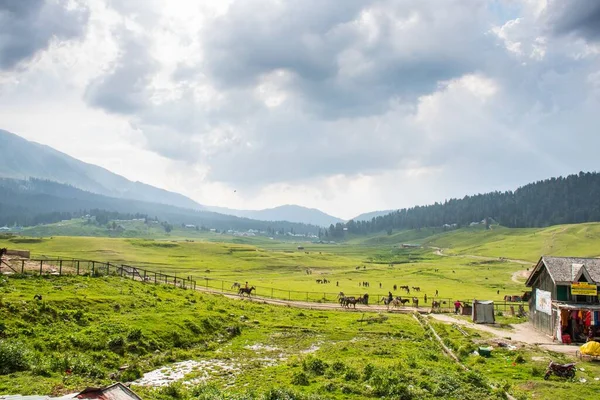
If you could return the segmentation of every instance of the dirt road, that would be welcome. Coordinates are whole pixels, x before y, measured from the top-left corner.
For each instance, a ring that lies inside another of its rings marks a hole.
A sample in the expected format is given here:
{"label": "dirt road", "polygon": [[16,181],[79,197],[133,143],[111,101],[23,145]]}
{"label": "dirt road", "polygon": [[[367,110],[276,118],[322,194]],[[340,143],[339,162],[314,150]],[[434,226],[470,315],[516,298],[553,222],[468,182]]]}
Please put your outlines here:
{"label": "dirt road", "polygon": [[516,259],[512,259],[501,257],[493,257],[473,255],[461,255],[445,254],[441,248],[431,247],[434,251],[435,255],[448,257],[467,258],[477,259],[481,260],[490,261],[496,260],[497,261],[505,261],[525,265],[531,265],[536,264],[530,261]]}
{"label": "dirt road", "polygon": [[506,339],[507,341],[523,343],[530,345],[538,345],[548,350],[567,354],[574,355],[580,346],[572,345],[565,345],[557,344],[548,336],[536,331],[529,321],[521,324],[511,325],[512,330],[504,330],[496,328],[492,326],[481,324],[476,324],[452,316],[447,314],[430,314],[430,316],[436,320],[447,323],[455,324],[484,332],[490,333],[497,338]]}

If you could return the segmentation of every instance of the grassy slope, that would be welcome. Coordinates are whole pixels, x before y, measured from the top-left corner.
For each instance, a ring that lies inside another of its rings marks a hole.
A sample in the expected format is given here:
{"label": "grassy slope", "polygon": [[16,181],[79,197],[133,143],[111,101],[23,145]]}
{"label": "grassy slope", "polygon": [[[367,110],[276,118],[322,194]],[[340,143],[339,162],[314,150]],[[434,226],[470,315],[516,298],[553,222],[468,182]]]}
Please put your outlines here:
{"label": "grassy slope", "polygon": [[562,225],[545,228],[512,229],[494,226],[492,230],[483,230],[475,228],[466,228],[433,236],[422,241],[425,245],[448,248],[452,254],[466,254],[519,259],[536,262],[541,255],[570,256],[582,256],[595,257],[600,255],[600,223],[588,223],[584,224]]}
{"label": "grassy slope", "polygon": [[[71,257],[104,261],[125,262],[181,276],[191,275],[205,283],[202,278],[207,276],[213,279],[209,284],[218,289],[230,287],[233,281],[249,282],[257,287],[259,295],[273,295],[277,297],[306,300],[306,292],[311,292],[308,299],[317,300],[323,297],[333,300],[339,291],[358,295],[368,292],[372,298],[379,298],[393,290],[392,285],[420,286],[423,294],[433,295],[437,289],[440,296],[446,298],[455,297],[457,285],[461,288],[461,299],[480,298],[500,299],[506,294],[520,294],[524,288],[510,279],[513,272],[523,268],[519,265],[506,262],[485,263],[478,260],[466,260],[435,256],[430,250],[404,250],[385,245],[373,246],[341,245],[305,245],[305,250],[298,251],[293,243],[262,242],[260,247],[245,244],[219,243],[200,241],[154,241],[135,239],[94,238],[76,237],[54,237],[36,240],[38,243],[18,243],[29,239],[0,240],[0,246],[29,248],[34,254],[41,255]],[[316,283],[316,279],[328,278],[332,283],[324,285]],[[371,282],[368,290],[358,285],[364,281]],[[287,289],[303,293],[287,293]],[[313,270],[311,275],[306,274],[307,269]],[[474,275],[473,268],[480,272]]]}
{"label": "grassy slope", "polygon": [[[44,278],[10,279],[1,285],[3,337],[0,341],[0,354],[13,362],[3,364],[3,368],[21,364],[13,373],[0,375],[0,393],[56,393],[79,389],[87,385],[108,383],[112,372],[125,381],[137,378],[140,374],[173,361],[191,358],[231,360],[241,363],[241,374],[235,378],[234,392],[244,391],[248,384],[259,393],[273,386],[290,386],[293,378],[305,369],[310,385],[298,387],[306,393],[327,392],[338,398],[369,398],[389,394],[390,387],[407,392],[408,383],[422,383],[423,387],[436,388],[441,385],[435,377],[444,374],[442,381],[463,382],[453,389],[456,393],[478,393],[484,396],[488,391],[468,382],[450,361],[438,355],[440,351],[428,342],[421,329],[408,315],[393,315],[383,323],[371,325],[356,324],[358,314],[303,311],[236,301],[192,292],[111,278]],[[337,370],[324,377],[315,367],[303,368],[302,361],[310,357],[305,351],[313,346],[318,346],[318,356],[329,364],[338,361]],[[375,373],[386,375],[372,382],[362,374],[367,363],[373,363]],[[216,373],[212,381],[221,387],[231,383],[231,376]],[[286,360],[270,367],[266,363],[275,351],[277,357],[284,353]],[[148,398],[161,397],[161,393],[146,389],[140,389]],[[226,328],[240,327],[241,335],[231,337]],[[44,294],[43,302],[33,301],[32,296],[38,293]],[[391,365],[398,372],[392,375],[381,369]],[[124,363],[130,366],[124,372],[117,372]],[[367,389],[364,383],[369,383],[376,389]],[[260,345],[255,351],[247,346]],[[346,377],[347,370],[356,372]],[[73,374],[64,373],[70,368]]]}
{"label": "grassy slope", "polygon": [[[134,387],[146,399],[194,398],[309,398],[359,399],[382,398],[431,399],[435,398],[476,399],[498,398],[487,387],[488,383],[505,386],[521,398],[542,398],[569,399],[575,389],[580,398],[592,398],[600,386],[592,378],[600,374],[600,366],[586,365],[586,385],[554,379],[545,383],[540,374],[547,362],[536,357],[551,357],[556,360],[564,360],[562,356],[532,349],[513,352],[497,349],[491,359],[474,358],[468,354],[485,338],[474,332],[467,339],[449,326],[434,324],[445,341],[474,372],[466,373],[442,354],[439,347],[410,315],[392,315],[377,324],[357,323],[359,313],[321,312],[263,305],[115,278],[64,277],[38,278],[3,280],[0,286],[2,333],[0,355],[22,360],[22,370],[0,375],[0,393],[62,393],[112,381],[111,374],[123,381],[131,380],[143,373],[176,361],[190,359],[216,361],[237,366],[235,373],[215,370],[209,373],[210,387],[175,385],[161,389]],[[186,380],[194,379],[207,371],[202,369],[188,373]],[[40,303],[31,298],[38,292],[45,296]],[[239,334],[230,334],[226,327],[239,327]],[[6,350],[16,346],[21,355]],[[130,367],[119,373],[119,367],[125,364]],[[523,356],[523,362],[518,362],[517,355]],[[274,387],[285,388],[277,393]]]}

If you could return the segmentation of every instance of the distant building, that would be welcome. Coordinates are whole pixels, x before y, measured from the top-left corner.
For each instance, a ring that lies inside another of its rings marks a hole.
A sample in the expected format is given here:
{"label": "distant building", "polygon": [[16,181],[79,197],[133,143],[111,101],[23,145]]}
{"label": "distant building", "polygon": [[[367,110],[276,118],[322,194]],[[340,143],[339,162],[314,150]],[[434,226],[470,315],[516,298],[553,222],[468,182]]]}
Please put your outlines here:
{"label": "distant building", "polygon": [[194,229],[196,228],[196,226],[192,224],[187,224],[186,223],[185,228]]}
{"label": "distant building", "polygon": [[411,244],[405,243],[407,244],[401,244],[402,248],[419,248],[422,247],[418,244]]}
{"label": "distant building", "polygon": [[600,300],[598,294],[598,287],[600,283],[600,259],[592,258],[552,257],[542,256],[532,271],[526,282],[526,286],[531,287],[532,291],[529,303],[530,307],[529,318],[535,328],[553,337],[561,342],[584,342],[590,337],[600,341]]}

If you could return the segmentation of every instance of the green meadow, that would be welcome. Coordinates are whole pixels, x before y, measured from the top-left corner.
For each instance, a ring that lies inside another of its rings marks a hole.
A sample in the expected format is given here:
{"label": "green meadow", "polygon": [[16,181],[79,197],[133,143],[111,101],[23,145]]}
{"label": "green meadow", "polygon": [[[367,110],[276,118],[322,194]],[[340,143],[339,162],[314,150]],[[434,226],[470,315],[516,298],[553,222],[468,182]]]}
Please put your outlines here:
{"label": "green meadow", "polygon": [[[87,386],[108,384],[115,381],[132,382],[132,388],[146,399],[347,399],[393,398],[404,399],[501,399],[505,390],[520,399],[539,398],[568,398],[575,389],[581,398],[592,398],[600,388],[594,377],[600,375],[600,366],[586,363],[586,371],[577,374],[588,379],[588,385],[554,379],[544,381],[542,375],[548,359],[566,361],[564,356],[533,347],[511,351],[497,348],[490,359],[470,355],[480,345],[490,343],[488,335],[467,329],[468,338],[449,325],[431,322],[443,340],[470,370],[465,370],[444,354],[438,342],[409,314],[369,314],[328,311],[311,311],[238,300],[160,285],[154,285],[116,277],[52,277],[16,276],[0,280],[0,394],[68,393]],[[41,301],[32,299],[36,293],[43,296]],[[143,375],[154,370],[152,377]]]}
{"label": "green meadow", "polygon": [[[297,399],[388,398],[411,399],[445,398],[468,399],[502,398],[505,390],[518,398],[567,398],[575,389],[581,398],[592,398],[599,390],[600,366],[585,362],[585,372],[577,372],[587,383],[543,379],[543,370],[549,359],[567,362],[566,357],[531,345],[514,351],[499,348],[490,359],[470,355],[480,345],[490,343],[486,334],[469,330],[467,337],[449,325],[431,321],[445,343],[470,370],[466,372],[443,353],[440,346],[412,315],[303,310],[230,299],[222,296],[134,281],[119,277],[13,275],[0,277],[0,394],[62,393],[115,381],[134,382],[134,389],[148,399]],[[150,234],[146,238],[65,236],[1,236],[0,247],[31,250],[33,258],[71,258],[124,263],[183,277],[192,275],[200,285],[226,289],[233,281],[255,285],[259,295],[318,301],[334,301],[338,291],[356,295],[369,293],[373,302],[397,285],[421,286],[420,296],[438,291],[441,298],[474,298],[499,300],[506,294],[521,294],[525,289],[522,276],[514,282],[513,273],[530,268],[541,254],[583,256],[597,256],[599,223],[532,229],[509,229],[493,226],[491,230],[468,228],[445,232],[438,229],[399,232],[388,235],[349,238],[340,244],[320,244],[298,241],[279,241],[261,237],[238,237],[177,229],[161,236]],[[156,388],[139,379],[147,372],[160,370],[167,383]],[[420,243],[421,248],[402,248],[403,243]],[[33,300],[34,294],[42,294],[43,301]],[[327,279],[332,283],[318,284],[316,279]],[[370,282],[368,289],[358,283]]]}

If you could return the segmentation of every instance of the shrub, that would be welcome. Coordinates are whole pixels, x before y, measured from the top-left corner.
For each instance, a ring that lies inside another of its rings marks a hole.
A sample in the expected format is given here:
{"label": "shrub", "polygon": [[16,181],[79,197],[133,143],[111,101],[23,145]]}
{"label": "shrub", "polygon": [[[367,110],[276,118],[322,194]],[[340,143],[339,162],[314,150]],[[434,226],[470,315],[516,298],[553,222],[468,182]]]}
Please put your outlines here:
{"label": "shrub", "polygon": [[123,382],[129,382],[134,381],[142,377],[142,373],[138,365],[134,365],[132,366],[131,366],[122,373],[120,379]]}
{"label": "shrub", "polygon": [[29,366],[27,358],[27,352],[24,346],[20,343],[13,343],[0,341],[0,374],[8,374],[29,369]]}
{"label": "shrub", "polygon": [[309,384],[309,380],[307,375],[303,372],[296,372],[292,377],[291,383],[294,385],[304,386],[308,386]]}
{"label": "shrub", "polygon": [[130,331],[129,332],[127,336],[127,340],[132,341],[136,341],[141,339],[142,337],[142,333],[141,329],[137,328]]}
{"label": "shrub", "polygon": [[311,357],[303,361],[303,367],[304,371],[308,372],[318,376],[323,375],[328,366],[324,361],[318,358]]}
{"label": "shrub", "polygon": [[531,371],[532,378],[533,377],[540,377],[544,375],[545,374],[545,370],[536,366],[532,366]]}
{"label": "shrub", "polygon": [[125,339],[121,336],[116,336],[111,338],[110,338],[107,344],[110,350],[114,351],[118,351],[122,350],[125,343]]}
{"label": "shrub", "polygon": [[343,362],[339,361],[335,361],[330,367],[332,371],[333,371],[337,373],[341,373],[345,371],[347,367],[346,366]]}
{"label": "shrub", "polygon": [[344,376],[344,380],[349,381],[355,381],[359,379],[359,373],[352,369],[348,369],[345,374]]}
{"label": "shrub", "polygon": [[526,361],[523,355],[521,354],[517,354],[517,356],[515,358],[515,362],[518,363],[525,363]]}
{"label": "shrub", "polygon": [[374,370],[375,372],[375,367],[371,364],[369,363],[365,365],[365,366],[363,369],[363,380],[369,380],[373,374]]}

